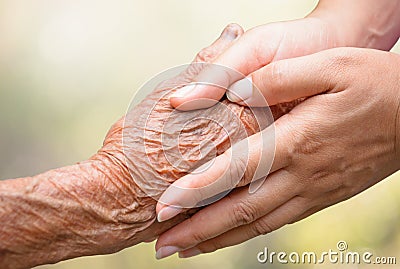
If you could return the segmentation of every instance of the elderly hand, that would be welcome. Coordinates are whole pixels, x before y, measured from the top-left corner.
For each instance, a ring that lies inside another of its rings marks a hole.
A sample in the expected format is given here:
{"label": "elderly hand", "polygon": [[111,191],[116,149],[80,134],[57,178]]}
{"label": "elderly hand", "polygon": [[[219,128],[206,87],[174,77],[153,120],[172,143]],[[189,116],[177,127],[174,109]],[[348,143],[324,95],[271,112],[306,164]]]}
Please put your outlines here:
{"label": "elderly hand", "polygon": [[[274,62],[255,72],[252,76],[253,83],[257,86],[270,105],[304,97],[308,98],[275,122],[276,144],[275,158],[270,173],[259,190],[251,195],[246,187],[236,188],[226,197],[202,209],[189,219],[172,228],[160,236],[156,245],[158,259],[179,252],[180,257],[188,257],[240,243],[259,235],[268,233],[289,223],[293,223],[329,206],[350,198],[377,183],[400,168],[400,73],[400,57],[392,53],[366,49],[340,48],[328,50],[307,56]],[[190,174],[178,180],[163,194],[162,201],[172,206],[167,206],[161,203],[157,205],[158,219],[163,221],[172,217],[182,210],[183,205],[194,205],[225,189],[201,188],[215,181],[236,182],[235,169],[241,168],[242,160],[232,157],[230,165],[227,161],[231,155],[229,151],[215,159],[214,163],[207,171],[197,174]],[[250,157],[246,174],[267,173],[262,166],[256,168],[259,160],[270,151],[270,144],[266,143],[261,150],[263,143],[261,134],[268,138],[272,130],[268,128],[248,138]],[[252,88],[240,89],[247,93],[247,100],[236,100],[242,104],[252,105]],[[227,173],[221,173],[229,164],[231,170]],[[226,183],[225,188],[233,187]]]}
{"label": "elderly hand", "polygon": [[[178,75],[161,83],[139,104],[130,109],[126,116],[113,125],[107,135],[102,148],[88,160],[69,166],[56,169],[31,177],[0,181],[0,268],[25,268],[47,263],[52,263],[79,256],[112,253],[141,242],[151,240],[159,234],[184,219],[186,215],[181,215],[168,222],[157,223],[155,210],[156,202],[149,194],[149,189],[153,192],[162,192],[170,182],[186,174],[161,156],[174,155],[182,149],[182,155],[188,159],[187,166],[191,167],[199,160],[207,157],[211,159],[214,155],[206,154],[195,156],[191,153],[199,148],[203,149],[203,139],[216,140],[223,153],[230,145],[216,133],[208,131],[214,127],[199,121],[192,124],[193,129],[187,129],[184,136],[188,138],[176,148],[163,149],[160,132],[155,132],[175,110],[169,105],[168,93],[177,85],[189,82],[204,66],[198,62],[209,62],[244,32],[240,26],[232,24],[228,26],[214,43],[200,52],[189,66]],[[246,122],[253,117],[250,110],[230,102],[227,106],[238,115],[238,120],[253,128],[252,122]],[[172,118],[184,122],[192,119],[189,112]],[[152,141],[145,149],[142,145],[146,138]],[[213,107],[212,111],[222,112]],[[238,135],[236,141],[242,138]]]}

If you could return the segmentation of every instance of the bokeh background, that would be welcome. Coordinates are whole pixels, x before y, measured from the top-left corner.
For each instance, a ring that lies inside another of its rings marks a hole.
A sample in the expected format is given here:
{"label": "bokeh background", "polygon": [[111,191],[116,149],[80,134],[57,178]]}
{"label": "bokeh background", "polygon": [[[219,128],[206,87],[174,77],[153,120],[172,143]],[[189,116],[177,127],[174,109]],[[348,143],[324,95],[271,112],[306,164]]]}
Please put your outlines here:
{"label": "bokeh background", "polygon": [[[249,0],[245,1],[211,0],[193,1],[171,0],[146,1],[118,0],[109,1],[97,0],[0,0],[0,178],[5,179],[31,175],[53,168],[70,164],[87,158],[99,148],[108,129],[126,110],[135,91],[155,74],[171,67],[189,62],[198,51],[215,39],[227,23],[236,22],[242,25],[245,29],[268,22],[300,18],[313,9],[317,0]],[[305,220],[285,227],[269,235],[257,238],[242,245],[183,261],[173,257],[157,262],[154,257],[154,244],[141,244],[112,255],[79,258],[54,265],[39,267],[43,269],[82,268],[217,268],[287,268],[289,265],[259,265],[256,259],[257,253],[266,247],[274,251],[324,251],[335,248],[338,240],[346,240],[350,250],[369,250],[380,256],[396,256],[400,264],[400,175],[397,174],[351,200],[332,207]],[[377,268],[377,266],[309,265],[293,265],[292,268]],[[395,268],[396,266],[383,266],[380,268]],[[400,51],[398,46],[393,51]]]}

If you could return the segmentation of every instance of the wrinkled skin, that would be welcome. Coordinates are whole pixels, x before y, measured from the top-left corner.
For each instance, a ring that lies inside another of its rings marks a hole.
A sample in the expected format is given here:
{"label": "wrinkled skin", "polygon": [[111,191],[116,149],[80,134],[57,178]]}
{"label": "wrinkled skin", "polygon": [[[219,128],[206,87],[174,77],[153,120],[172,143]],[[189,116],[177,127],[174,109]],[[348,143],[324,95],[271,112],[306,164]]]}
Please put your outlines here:
{"label": "wrinkled skin", "polygon": [[[287,114],[278,119],[274,124],[276,137],[274,160],[267,179],[257,192],[250,194],[246,188],[237,188],[226,197],[198,212],[189,219],[175,226],[160,236],[156,245],[158,258],[166,257],[178,252],[180,257],[190,257],[238,244],[260,235],[270,233],[288,224],[305,218],[325,208],[348,199],[371,187],[400,169],[399,133],[400,89],[399,80],[400,57],[396,54],[377,50],[354,48],[336,48],[306,56],[274,62],[252,74],[252,81],[268,101],[272,104],[304,97],[309,97]],[[224,189],[209,188],[206,192],[202,186],[211,184],[215,181],[233,182],[236,172],[227,173],[222,177],[211,168],[203,173],[186,175],[173,183],[162,196],[164,204],[174,207],[165,206],[159,210],[159,220],[167,220],[183,207],[188,208]],[[249,159],[248,167],[252,167],[252,162],[257,162],[270,147],[263,148],[259,134],[248,138],[253,149]],[[229,165],[235,169],[242,161],[232,158]],[[222,167],[224,155],[220,155],[213,161]],[[187,188],[180,192],[175,191],[179,186]],[[259,133],[269,132],[268,128]]]}
{"label": "wrinkled skin", "polygon": [[[260,129],[250,109],[229,102],[223,101],[245,128],[246,133],[238,133],[231,119],[222,117],[223,124],[231,134],[231,140],[227,140],[215,126],[199,121],[184,131],[183,139],[178,148],[172,148],[168,151],[181,151],[185,160],[183,169],[172,166],[164,156],[161,142],[161,133],[152,132],[152,128],[156,129],[173,110],[169,103],[168,96],[160,97],[173,87],[190,81],[200,70],[193,66],[178,76],[161,84],[137,106],[128,113],[128,120],[121,119],[112,126],[105,139],[103,147],[90,159],[72,166],[55,169],[33,177],[2,181],[0,187],[0,264],[0,268],[24,268],[47,263],[53,263],[70,258],[88,255],[112,253],[141,242],[151,240],[164,231],[187,218],[190,212],[184,213],[165,223],[156,222],[155,206],[157,201],[153,198],[164,191],[167,186],[203,161],[223,152],[232,144]],[[242,34],[242,29],[236,25],[229,25],[218,40],[197,55],[194,62],[206,62],[211,60]],[[206,139],[213,140],[217,151],[208,151],[204,154],[196,154],[200,143]],[[293,105],[281,105],[271,108],[273,115],[276,119],[289,110]],[[140,113],[150,111],[156,103],[147,122],[147,130],[140,119]],[[137,149],[144,140],[152,150],[150,154]],[[189,113],[178,116],[181,122],[194,116]],[[143,137],[144,132],[155,143],[151,143]],[[124,151],[123,135],[128,146]],[[220,113],[214,106],[214,113]]]}

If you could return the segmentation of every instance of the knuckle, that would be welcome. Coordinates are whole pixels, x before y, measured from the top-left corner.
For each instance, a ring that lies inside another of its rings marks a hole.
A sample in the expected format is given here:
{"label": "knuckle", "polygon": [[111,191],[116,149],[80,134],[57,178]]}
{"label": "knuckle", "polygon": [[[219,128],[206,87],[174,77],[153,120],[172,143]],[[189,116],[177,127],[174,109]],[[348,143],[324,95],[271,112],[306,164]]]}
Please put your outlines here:
{"label": "knuckle", "polygon": [[253,236],[264,235],[269,233],[273,231],[274,229],[272,224],[267,220],[263,220],[261,219],[253,224],[252,227],[251,232]]}
{"label": "knuckle", "polygon": [[314,134],[314,130],[310,128],[305,128],[301,131],[297,132],[295,136],[294,135],[295,153],[296,155],[300,155],[304,156],[305,155],[309,156],[320,151],[323,147],[324,143],[317,138]]}
{"label": "knuckle", "polygon": [[[288,68],[286,66],[286,61],[281,62],[274,62],[270,64],[261,72],[257,72],[254,74],[258,87],[265,92],[266,89],[268,89],[267,94],[268,92],[267,101],[275,103],[285,102],[285,97],[281,95],[285,93],[283,91],[287,77]],[[280,100],[273,100],[277,98],[278,96]]]}
{"label": "knuckle", "polygon": [[197,243],[206,241],[208,238],[207,234],[201,229],[199,230],[197,230],[193,232],[191,236],[192,238],[192,242],[196,242]]}
{"label": "knuckle", "polygon": [[200,50],[196,56],[196,61],[202,62],[206,62],[213,58],[214,54],[213,49],[211,47],[207,47]]}
{"label": "knuckle", "polygon": [[329,59],[333,64],[341,66],[345,65],[351,65],[354,61],[354,54],[351,49],[347,48],[337,48],[332,51],[331,52]]}
{"label": "knuckle", "polygon": [[321,66],[324,70],[320,70],[325,74],[326,78],[331,77],[341,80],[347,76],[343,76],[344,73],[348,73],[350,69],[356,68],[362,64],[365,59],[365,55],[359,49],[353,48],[336,48],[326,52],[327,56]]}
{"label": "knuckle", "polygon": [[293,122],[291,112],[290,112],[282,117],[285,117],[289,119],[285,121],[284,120],[284,124],[280,123],[283,121],[276,121],[275,124],[275,130],[276,132],[275,137],[285,137],[285,143],[278,143],[277,145],[278,149],[276,149],[277,152],[281,152],[282,156],[285,156],[285,160],[287,165],[288,165],[292,164],[295,156],[295,149],[293,141],[293,130],[291,122]]}
{"label": "knuckle", "polygon": [[248,161],[243,158],[239,158],[235,160],[235,164],[234,169],[229,170],[231,174],[230,176],[231,180],[230,181],[230,187],[232,188],[236,186],[242,186],[246,185],[251,181],[252,175],[251,168],[247,167],[249,166]]}
{"label": "knuckle", "polygon": [[242,177],[246,168],[246,163],[239,157],[233,158],[231,151],[228,150],[218,157],[221,158],[221,166],[223,177],[225,178],[224,187],[228,190],[232,190],[235,186],[240,185],[244,185],[246,184],[242,184]]}
{"label": "knuckle", "polygon": [[[288,139],[288,144],[286,149],[288,158],[291,163],[300,158],[304,158],[304,154],[308,156],[315,153],[320,152],[324,144],[321,138],[316,132],[319,130],[314,127],[320,125],[318,121],[314,121],[310,116],[306,125],[303,120],[296,119],[286,126],[288,130],[287,134],[289,134]],[[299,124],[295,123],[298,122]]]}
{"label": "knuckle", "polygon": [[308,132],[303,132],[303,129],[305,129],[303,122],[296,116],[290,113],[284,116],[292,118],[290,119],[283,124],[276,125],[276,129],[279,129],[279,133],[276,134],[276,136],[285,136],[285,146],[280,146],[279,151],[282,151],[286,159],[286,163],[289,165],[293,165],[297,161],[299,157],[304,157],[298,153],[303,152],[304,145],[308,143],[309,138],[308,137]]}
{"label": "knuckle", "polygon": [[273,62],[270,66],[271,70],[270,71],[271,77],[275,83],[280,84],[284,81],[285,74],[285,69],[287,69],[285,63],[285,61],[280,61],[282,62]]}
{"label": "knuckle", "polygon": [[235,204],[234,204],[232,213],[233,215],[234,226],[239,226],[249,224],[256,220],[256,211],[252,206],[245,202],[240,202]]}
{"label": "knuckle", "polygon": [[251,44],[252,50],[252,59],[256,64],[260,68],[265,65],[269,63],[269,58],[265,51],[265,40],[269,39],[269,36],[272,35],[272,30],[277,27],[271,27],[271,25],[260,25],[262,26],[257,26],[246,31],[242,36],[240,41],[244,43]]}
{"label": "knuckle", "polygon": [[274,63],[270,64],[269,69],[270,69],[268,73],[270,75],[269,80],[273,87],[274,86],[272,90],[277,88],[281,88],[284,84],[286,70],[285,72],[285,61],[281,61],[283,62],[272,62]]}

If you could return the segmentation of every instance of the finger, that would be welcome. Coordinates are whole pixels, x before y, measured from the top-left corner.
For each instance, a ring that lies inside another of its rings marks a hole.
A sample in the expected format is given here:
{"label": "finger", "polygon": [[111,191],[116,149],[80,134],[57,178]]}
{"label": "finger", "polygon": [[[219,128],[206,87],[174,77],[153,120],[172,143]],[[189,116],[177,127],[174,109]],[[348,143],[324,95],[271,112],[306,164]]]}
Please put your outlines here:
{"label": "finger", "polygon": [[[199,204],[205,205],[201,201],[207,201],[207,204],[217,200],[212,198],[221,193],[225,194],[237,185],[242,178],[241,185],[245,185],[254,180],[263,178],[272,172],[287,166],[291,159],[288,151],[290,143],[289,137],[286,133],[290,132],[285,124],[286,119],[284,115],[275,124],[270,126],[264,130],[241,141],[228,150],[223,154],[217,157],[199,168],[201,170],[204,166],[209,168],[199,173],[194,172],[179,179],[169,186],[159,199],[156,209],[158,214],[158,220],[161,222],[169,219],[180,213],[183,208],[192,208]],[[221,195],[216,197],[220,199]]]}
{"label": "finger", "polygon": [[[231,46],[233,42],[243,35],[243,29],[237,24],[232,23],[227,25],[219,37],[209,46],[203,49],[198,53],[190,66],[188,71],[192,77],[200,76],[201,73],[207,68],[208,64],[214,60]],[[179,98],[176,97],[183,95],[183,88],[185,92],[191,92],[193,85],[189,85],[177,90],[175,93],[171,95],[170,99],[173,106],[180,110],[191,110],[191,106],[203,106],[208,107],[213,105],[217,102],[212,98],[206,98],[209,96],[205,95],[200,98],[193,99],[188,102],[179,102]],[[178,103],[175,101],[178,100]]]}
{"label": "finger", "polygon": [[289,223],[287,224],[293,224],[310,216],[316,213],[317,212],[321,211],[322,209],[326,208],[326,206],[322,206],[318,205],[309,209],[300,215],[296,218],[294,219]]}
{"label": "finger", "polygon": [[296,178],[282,169],[269,176],[269,177],[258,191],[250,195],[246,187],[238,189],[225,198],[215,203],[204,208],[198,212],[189,219],[172,228],[160,236],[156,246],[157,250],[166,246],[174,246],[180,249],[187,249],[217,236],[242,225],[251,223],[272,211],[276,208],[295,197],[299,190],[299,184],[296,184]]}
{"label": "finger", "polygon": [[211,45],[207,47],[202,49],[196,56],[193,61],[193,63],[200,62],[209,62],[215,60],[215,58],[222,54],[231,44],[243,34],[243,30],[241,26],[235,23],[231,23],[225,27],[221,34]]}
{"label": "finger", "polygon": [[221,99],[225,93],[227,88],[234,82],[243,78],[250,73],[272,61],[276,51],[277,42],[272,41],[266,42],[259,36],[264,34],[258,31],[267,31],[268,28],[262,28],[256,31],[250,30],[244,34],[232,45],[223,53],[216,58],[212,63],[207,65],[194,79],[195,84],[191,84],[180,89],[170,98],[171,105],[180,110],[190,110],[209,107],[211,102],[195,102],[195,100],[213,100],[217,101]]}
{"label": "finger", "polygon": [[290,223],[294,223],[301,220],[306,218],[332,205],[350,198],[346,188],[345,188],[341,186],[339,187],[321,194],[319,199],[316,202],[315,201],[316,205],[297,217],[297,218]]}
{"label": "finger", "polygon": [[153,237],[143,240],[144,243],[150,243],[157,239],[157,237]]}
{"label": "finger", "polygon": [[307,210],[308,206],[307,200],[301,197],[297,196],[287,202],[268,214],[249,224],[238,227],[216,237],[201,243],[198,245],[189,249],[185,250],[179,252],[179,257],[186,258],[205,253],[213,252],[219,249],[239,244],[257,236],[266,234],[276,230],[289,223],[300,214]]}
{"label": "finger", "polygon": [[333,49],[306,56],[278,61],[265,66],[254,72],[244,79],[236,82],[228,89],[227,96],[232,102],[236,102],[242,105],[253,106],[266,106],[265,98],[269,106],[281,103],[293,101],[299,98],[312,96],[318,94],[340,87],[342,64],[339,62],[343,61],[343,53],[341,49]]}
{"label": "finger", "polygon": [[[190,81],[200,73],[204,70],[208,63],[212,62],[228,48],[234,43],[234,41],[240,37],[243,33],[243,29],[237,24],[231,24],[227,25],[219,37],[209,46],[203,49],[198,53],[189,66],[185,71],[184,76],[189,77],[188,81]],[[202,98],[203,99],[198,99],[180,105],[178,109],[181,110],[185,110],[185,106],[189,107],[196,104],[194,103],[201,103],[206,106],[210,106],[215,105],[216,101],[212,99],[208,99]],[[183,86],[187,84],[187,83],[182,85]],[[175,92],[173,95],[177,93]]]}

